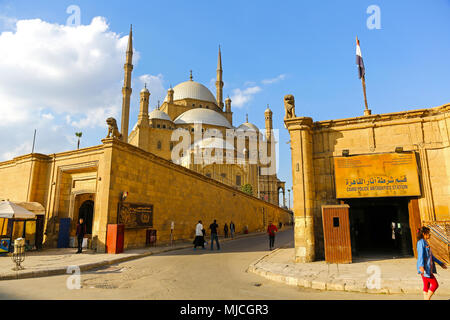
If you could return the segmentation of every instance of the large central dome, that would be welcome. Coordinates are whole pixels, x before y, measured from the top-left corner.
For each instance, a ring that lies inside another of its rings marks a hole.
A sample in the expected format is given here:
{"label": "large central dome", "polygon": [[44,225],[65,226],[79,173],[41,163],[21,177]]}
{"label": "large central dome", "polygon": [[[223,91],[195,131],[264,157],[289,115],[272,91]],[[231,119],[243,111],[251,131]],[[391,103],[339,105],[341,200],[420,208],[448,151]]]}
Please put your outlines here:
{"label": "large central dome", "polygon": [[[178,100],[187,99],[193,99],[211,102],[217,105],[216,99],[209,89],[203,85],[195,81],[189,80],[190,81],[183,82],[177,85],[173,88],[174,92],[174,101]],[[164,100],[165,102],[169,101],[167,95]]]}

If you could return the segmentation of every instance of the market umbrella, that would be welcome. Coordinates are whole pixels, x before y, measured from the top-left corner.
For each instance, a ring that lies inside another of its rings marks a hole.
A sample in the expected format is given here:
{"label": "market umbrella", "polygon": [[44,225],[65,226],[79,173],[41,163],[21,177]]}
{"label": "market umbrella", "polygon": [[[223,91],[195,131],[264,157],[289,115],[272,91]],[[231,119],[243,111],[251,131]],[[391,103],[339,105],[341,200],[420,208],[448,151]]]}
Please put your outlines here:
{"label": "market umbrella", "polygon": [[[11,219],[15,220],[16,219],[25,219],[23,220],[31,219],[35,219],[36,217],[35,213],[31,212],[28,210],[12,202],[8,201],[1,201],[0,204],[0,218]],[[23,234],[24,239],[25,235],[26,221],[24,221]],[[10,238],[12,242],[12,227],[11,229],[11,233],[9,237],[11,237]],[[3,234],[3,224],[2,227],[1,234]]]}
{"label": "market umbrella", "polygon": [[1,201],[0,204],[0,218],[15,219],[35,219],[35,214],[24,208],[12,202],[8,201]]}

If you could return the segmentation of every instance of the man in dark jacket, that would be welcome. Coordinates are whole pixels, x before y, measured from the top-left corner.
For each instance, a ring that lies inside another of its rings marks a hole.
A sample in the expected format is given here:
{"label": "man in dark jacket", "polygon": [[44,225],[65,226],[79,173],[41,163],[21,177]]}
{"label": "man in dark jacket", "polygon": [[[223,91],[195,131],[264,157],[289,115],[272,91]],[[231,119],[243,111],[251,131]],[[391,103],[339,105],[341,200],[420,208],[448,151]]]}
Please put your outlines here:
{"label": "man in dark jacket", "polygon": [[235,229],[235,225],[232,220],[230,223],[230,231],[232,240],[234,237]]}
{"label": "man in dark jacket", "polygon": [[227,223],[225,223],[224,228],[224,237],[227,238],[228,238],[228,227]]}
{"label": "man in dark jacket", "polygon": [[213,243],[215,239],[217,245],[217,249],[220,250],[220,246],[218,238],[218,227],[219,227],[215,219],[214,222],[210,225],[211,235],[211,250],[213,250]]}
{"label": "man in dark jacket", "polygon": [[84,237],[84,236],[86,233],[86,225],[84,222],[83,218],[80,218],[79,221],[78,225],[77,223],[77,228],[76,232],[78,243],[78,251],[75,253],[82,253],[82,245]]}

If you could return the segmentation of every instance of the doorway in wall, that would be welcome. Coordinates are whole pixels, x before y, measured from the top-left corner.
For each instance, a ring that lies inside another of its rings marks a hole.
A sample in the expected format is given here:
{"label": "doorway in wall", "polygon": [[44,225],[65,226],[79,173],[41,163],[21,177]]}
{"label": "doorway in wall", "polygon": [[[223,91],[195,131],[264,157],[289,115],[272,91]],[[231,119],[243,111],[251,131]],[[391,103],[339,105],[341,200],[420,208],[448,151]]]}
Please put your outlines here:
{"label": "doorway in wall", "polygon": [[409,198],[403,197],[391,197],[387,198],[374,198],[346,199],[345,203],[349,205],[350,232],[352,247],[352,253],[355,257],[368,258],[393,258],[413,255],[413,252],[408,207]]}

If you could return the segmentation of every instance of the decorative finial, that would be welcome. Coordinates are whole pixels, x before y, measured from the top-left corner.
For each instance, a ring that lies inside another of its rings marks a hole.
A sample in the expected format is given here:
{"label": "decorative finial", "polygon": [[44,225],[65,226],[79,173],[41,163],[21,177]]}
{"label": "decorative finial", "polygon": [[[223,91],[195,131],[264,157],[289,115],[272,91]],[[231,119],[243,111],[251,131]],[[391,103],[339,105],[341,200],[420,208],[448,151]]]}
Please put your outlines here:
{"label": "decorative finial", "polygon": [[158,100],[157,107],[158,111],[160,108],[160,100]]}
{"label": "decorative finial", "polygon": [[147,88],[147,84],[145,83],[144,82],[144,87]]}
{"label": "decorative finial", "polygon": [[190,81],[193,81],[192,70],[190,70]]}
{"label": "decorative finial", "polygon": [[248,114],[246,114],[246,121],[248,124]]}

